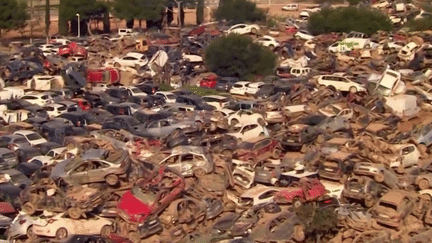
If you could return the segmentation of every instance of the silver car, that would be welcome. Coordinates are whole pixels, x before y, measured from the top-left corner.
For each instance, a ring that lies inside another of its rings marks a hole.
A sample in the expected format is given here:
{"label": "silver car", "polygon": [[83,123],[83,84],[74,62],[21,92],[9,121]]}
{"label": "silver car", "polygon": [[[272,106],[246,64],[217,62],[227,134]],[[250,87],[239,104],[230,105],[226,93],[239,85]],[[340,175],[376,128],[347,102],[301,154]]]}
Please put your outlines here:
{"label": "silver car", "polygon": [[212,172],[214,165],[211,156],[202,147],[192,146],[178,146],[173,149],[171,155],[159,162],[159,164],[164,164],[171,169],[176,172],[185,176],[190,176],[194,175],[198,177],[208,173]]}

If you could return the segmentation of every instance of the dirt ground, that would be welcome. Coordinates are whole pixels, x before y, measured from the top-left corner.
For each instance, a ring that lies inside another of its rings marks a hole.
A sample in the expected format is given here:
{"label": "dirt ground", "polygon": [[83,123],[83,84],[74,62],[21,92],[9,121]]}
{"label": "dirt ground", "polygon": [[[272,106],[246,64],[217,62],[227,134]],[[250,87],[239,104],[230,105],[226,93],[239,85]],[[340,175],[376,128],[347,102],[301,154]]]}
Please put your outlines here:
{"label": "dirt ground", "polygon": [[[259,4],[258,7],[264,9],[270,16],[287,17],[297,17],[300,11],[308,6],[315,5],[313,4],[302,4],[301,2],[299,11],[282,11],[281,7],[282,8],[285,4],[274,4],[270,5],[266,4]],[[2,42],[5,42],[20,39],[25,39],[30,37],[30,27],[28,26],[22,30],[10,31],[2,34],[1,38]],[[195,10],[191,9],[185,9],[185,26],[191,26],[196,25],[196,19]],[[45,26],[44,21],[39,21],[40,25],[33,26],[33,34],[34,38],[44,38],[45,34],[44,35]],[[114,34],[118,28],[125,28],[125,21],[114,18],[111,21],[111,30]],[[50,35],[58,34],[58,21],[52,21],[50,25]],[[206,8],[205,11],[206,20],[208,21],[212,13],[216,9]],[[92,23],[92,29],[102,29],[102,24],[101,22],[96,25],[96,23]],[[175,13],[174,18],[173,25],[177,25],[177,18]],[[138,21],[135,21],[135,27],[137,28],[139,25]],[[286,5],[292,1],[288,0]],[[212,12],[209,14],[208,11]],[[142,26],[145,27],[145,24]]]}

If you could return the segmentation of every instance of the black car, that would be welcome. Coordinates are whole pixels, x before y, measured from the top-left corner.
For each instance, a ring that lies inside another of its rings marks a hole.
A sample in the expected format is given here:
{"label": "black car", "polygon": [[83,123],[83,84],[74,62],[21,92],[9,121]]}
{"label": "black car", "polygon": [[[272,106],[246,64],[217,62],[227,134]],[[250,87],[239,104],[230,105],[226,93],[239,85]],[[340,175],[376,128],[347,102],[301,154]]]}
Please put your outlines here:
{"label": "black car", "polygon": [[92,123],[101,124],[105,121],[106,118],[113,117],[113,114],[103,109],[97,108],[95,108],[90,110],[85,113],[87,122],[89,124],[94,124]]}
{"label": "black car", "polygon": [[149,95],[152,95],[158,91],[159,91],[159,87],[156,85],[148,83],[143,83],[145,84],[139,84],[135,86],[145,93]]}
{"label": "black car", "polygon": [[110,88],[106,90],[106,93],[110,96],[119,99],[121,101],[126,101],[130,95],[127,89],[119,88]]}
{"label": "black car", "polygon": [[228,92],[231,88],[238,80],[237,78],[233,77],[220,77],[219,76],[218,81],[215,87],[216,90],[224,91]]}
{"label": "black car", "polygon": [[194,95],[181,95],[176,97],[176,103],[180,103],[195,106],[196,111],[197,110],[203,110],[212,111],[216,108],[210,105],[209,105],[199,97]]}
{"label": "black car", "polygon": [[141,136],[142,135],[142,131],[144,131],[145,127],[144,125],[140,123],[137,119],[131,116],[123,115],[119,115],[121,116],[116,116],[108,118],[105,120],[102,126],[102,129],[112,129],[119,130],[123,129],[128,131],[132,133],[133,134]]}
{"label": "black car", "polygon": [[196,140],[192,141],[192,145],[205,147],[206,148],[214,153],[219,153],[223,155],[227,158],[232,158],[233,153],[237,148],[237,139],[234,137],[227,135],[222,135],[220,136],[213,136],[205,138],[200,138]]}
{"label": "black car", "polygon": [[24,146],[26,147],[22,147],[17,150],[16,151],[17,155],[18,163],[21,163],[28,162],[28,160],[36,156],[38,156],[42,155],[40,151],[35,147],[29,146]]}
{"label": "black car", "polygon": [[170,112],[157,112],[157,113],[142,111],[138,111],[133,114],[134,119],[135,118],[141,123],[146,125],[151,122],[168,118],[172,115],[171,114]]}
{"label": "black car", "polygon": [[51,121],[45,123],[41,126],[40,130],[43,136],[48,140],[56,143],[63,144],[65,136],[69,136],[76,135],[81,135],[85,133],[85,131],[81,128],[77,128],[75,129],[72,125],[57,121]]}
{"label": "black car", "polygon": [[99,94],[97,94],[89,92],[85,92],[83,96],[83,98],[87,100],[90,104],[92,108],[102,107],[106,105],[105,104],[103,100],[101,98]]}
{"label": "black car", "polygon": [[131,102],[141,106],[145,108],[150,108],[159,105],[156,101],[152,96],[130,96],[128,100]]}
{"label": "black car", "polygon": [[258,98],[264,99],[269,98],[269,97],[278,93],[289,94],[291,90],[291,86],[282,86],[271,84],[265,84],[255,93],[255,97]]}
{"label": "black car", "polygon": [[87,124],[86,116],[85,112],[76,111],[74,112],[70,112],[62,113],[59,117],[66,119],[70,121],[77,127],[85,127]]}
{"label": "black car", "polygon": [[140,109],[141,107],[135,103],[127,102],[123,102],[125,103],[115,104],[111,104],[106,106],[106,110],[114,115],[131,115],[136,112],[135,111]]}

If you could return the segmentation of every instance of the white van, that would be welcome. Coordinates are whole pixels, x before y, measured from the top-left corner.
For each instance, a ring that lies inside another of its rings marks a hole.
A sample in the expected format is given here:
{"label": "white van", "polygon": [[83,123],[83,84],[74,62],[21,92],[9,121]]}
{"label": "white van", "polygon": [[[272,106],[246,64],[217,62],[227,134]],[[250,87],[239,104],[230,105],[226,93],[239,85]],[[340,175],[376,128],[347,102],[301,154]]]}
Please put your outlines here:
{"label": "white van", "polygon": [[133,29],[119,29],[118,31],[118,35],[122,37],[127,36],[135,36],[136,34]]}
{"label": "white van", "polygon": [[408,62],[409,61],[413,60],[415,56],[415,53],[422,47],[413,42],[411,42],[406,45],[398,52],[398,56],[400,60]]}
{"label": "white van", "polygon": [[374,47],[378,44],[376,44],[370,41],[370,39],[362,38],[347,38],[343,40],[336,42],[329,46],[328,50],[332,52],[338,53],[339,52],[346,52],[357,49],[362,49],[368,47]]}
{"label": "white van", "polygon": [[401,81],[401,75],[400,73],[393,70],[387,69],[383,74],[381,78],[378,82],[375,89],[375,92],[377,92],[384,96],[390,96],[394,94],[401,94],[405,92],[406,88],[405,82]]}
{"label": "white van", "polygon": [[419,113],[420,109],[417,105],[417,97],[413,95],[408,95],[402,94],[396,96],[388,97],[386,100],[386,105],[390,107],[393,111],[393,113],[401,118],[404,118],[409,119],[416,116]]}

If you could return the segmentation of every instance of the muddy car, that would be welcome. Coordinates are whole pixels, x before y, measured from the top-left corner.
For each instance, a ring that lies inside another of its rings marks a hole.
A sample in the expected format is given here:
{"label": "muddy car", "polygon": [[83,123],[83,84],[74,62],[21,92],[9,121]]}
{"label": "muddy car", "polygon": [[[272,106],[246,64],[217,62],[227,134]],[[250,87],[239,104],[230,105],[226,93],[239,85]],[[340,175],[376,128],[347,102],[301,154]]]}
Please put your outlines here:
{"label": "muddy car", "polygon": [[346,179],[352,172],[354,167],[354,163],[355,155],[352,153],[340,152],[336,152],[327,157],[327,159],[321,163],[320,162],[318,174],[322,178],[339,181],[343,183]]}
{"label": "muddy car", "polygon": [[294,182],[290,184],[288,188],[280,190],[279,192],[274,195],[274,201],[279,204],[292,204],[294,208],[298,208],[304,203],[313,201],[324,198],[326,194],[326,189],[322,183],[317,179],[308,179],[304,178],[298,182]]}
{"label": "muddy car", "polygon": [[416,216],[420,216],[425,214],[427,209],[430,205],[418,194],[413,192],[409,192],[397,190],[392,190],[383,195],[379,201],[371,208],[370,212],[377,223],[389,227],[396,228],[400,228],[406,224],[405,220],[408,216],[412,214]]}
{"label": "muddy car", "polygon": [[290,125],[289,129],[285,132],[281,139],[281,145],[285,148],[290,150],[294,149],[299,150],[305,152],[307,146],[312,143],[316,141],[318,143],[324,143],[326,138],[324,134],[321,130],[309,125],[303,124]]}
{"label": "muddy car", "polygon": [[188,228],[184,231],[191,231],[195,229],[199,223],[201,223],[206,217],[206,206],[203,202],[196,200],[192,198],[183,198],[185,199],[180,199],[173,201],[163,214],[161,215],[160,219],[167,229],[175,225],[180,224],[184,225],[183,229],[184,228]]}
{"label": "muddy car", "polygon": [[363,202],[365,206],[369,208],[372,207],[385,191],[385,187],[378,183],[374,180],[368,177],[351,176],[344,184],[344,188],[342,192],[342,199],[350,202],[353,201],[358,201]]}
{"label": "muddy car", "polygon": [[354,174],[359,175],[364,175],[372,177],[375,181],[379,183],[383,183],[385,185],[390,188],[395,188],[397,187],[398,179],[397,175],[391,170],[387,169],[384,165],[371,163],[367,162],[359,162],[357,163],[356,163],[353,170]]}
{"label": "muddy car", "polygon": [[130,166],[131,162],[128,156],[127,151],[123,151],[120,156],[120,158],[109,158],[103,159],[95,158],[82,160],[78,157],[64,161],[58,164],[52,169],[51,178],[56,180],[61,179],[66,182],[73,185],[76,184],[86,184],[98,182],[106,182],[108,185],[113,186],[118,185],[120,177],[125,177],[126,172]]}
{"label": "muddy car", "polygon": [[250,235],[251,238],[255,240],[255,242],[276,242],[289,240],[293,240],[296,242],[303,242],[305,239],[305,226],[300,219],[295,213],[291,212],[281,212],[264,223],[263,227],[261,227],[253,231]]}
{"label": "muddy car", "polygon": [[279,142],[274,139],[265,139],[259,138],[248,142],[244,142],[238,145],[238,149],[235,152],[233,157],[243,161],[247,161],[249,164],[254,165],[258,162],[270,158],[279,159],[282,153],[281,147]]}
{"label": "muddy car", "polygon": [[231,136],[227,135],[214,135],[216,136],[212,136],[205,138],[200,138],[194,141],[192,141],[192,144],[196,146],[201,146],[206,148],[214,153],[222,154],[225,157],[231,159],[233,156],[233,154],[237,147],[237,139]]}
{"label": "muddy car", "polygon": [[[74,187],[72,190],[65,192],[58,188],[52,184],[35,184],[30,186],[22,192],[20,197],[23,207],[23,211],[30,215],[32,215],[38,212],[45,210],[56,212],[65,212],[66,210],[69,216],[74,219],[78,219],[85,213],[93,210],[103,202],[102,194],[99,190],[85,186]],[[48,178],[43,180],[49,180]]]}
{"label": "muddy car", "polygon": [[171,155],[159,162],[160,165],[165,165],[172,170],[184,176],[194,176],[200,177],[213,171],[214,166],[212,158],[208,152],[202,147],[192,146],[179,146],[172,149]]}
{"label": "muddy car", "polygon": [[137,181],[135,186],[124,194],[118,203],[117,208],[118,214],[121,219],[120,222],[119,229],[122,235],[128,236],[133,242],[139,242],[140,239],[156,233],[162,230],[159,220],[156,216],[162,211],[175,199],[183,192],[185,185],[183,178],[174,173],[168,168],[161,167],[155,177],[145,180]]}

